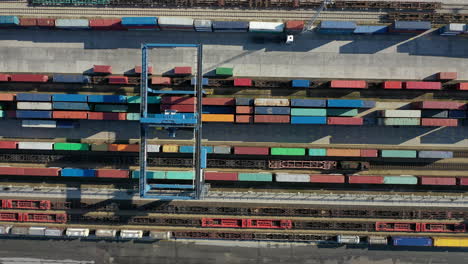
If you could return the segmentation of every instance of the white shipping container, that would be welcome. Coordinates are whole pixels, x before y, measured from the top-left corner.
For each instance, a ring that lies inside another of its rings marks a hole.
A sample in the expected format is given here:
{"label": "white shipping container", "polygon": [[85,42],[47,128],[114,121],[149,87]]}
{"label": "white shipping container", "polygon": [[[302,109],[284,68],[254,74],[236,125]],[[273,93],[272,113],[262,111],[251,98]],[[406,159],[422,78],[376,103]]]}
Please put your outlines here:
{"label": "white shipping container", "polygon": [[51,228],[47,228],[45,231],[45,236],[52,236],[56,237],[64,235],[63,234],[63,230],[61,229]]}
{"label": "white shipping container", "polygon": [[56,121],[50,120],[22,120],[22,127],[37,128],[56,128]]}
{"label": "white shipping container", "polygon": [[444,28],[448,31],[453,32],[463,33],[466,29],[466,25],[465,24],[457,23],[450,23]]}
{"label": "white shipping container", "polygon": [[158,17],[158,25],[161,27],[168,27],[166,26],[173,27],[193,27],[194,21],[192,18],[182,17]]}
{"label": "white shipping container", "polygon": [[53,150],[53,142],[18,142],[18,149],[28,149],[45,150]]}
{"label": "white shipping container", "polygon": [[97,229],[95,233],[96,236],[99,237],[115,237],[117,232],[117,230],[109,229]]}
{"label": "white shipping container", "polygon": [[382,112],[382,116],[385,117],[401,117],[416,118],[420,118],[421,116],[421,110],[383,110]]}
{"label": "white shipping container", "polygon": [[283,32],[284,30],[284,23],[280,22],[262,22],[253,21],[249,22],[249,31],[252,32],[263,32],[261,31],[268,32]]}
{"label": "white shipping container", "polygon": [[44,102],[18,102],[17,105],[17,109],[20,110],[52,110],[52,103]]}
{"label": "white shipping container", "polygon": [[212,26],[212,21],[210,20],[194,20],[194,27],[197,28],[210,28],[211,30]]}
{"label": "white shipping container", "polygon": [[56,19],[55,22],[55,27],[58,28],[81,29],[84,29],[89,28],[89,21],[86,19]]}
{"label": "white shipping container", "polygon": [[289,99],[271,99],[261,98],[257,98],[256,100],[255,98],[254,105],[257,106],[289,106],[290,104]]}
{"label": "white shipping container", "polygon": [[147,152],[160,152],[161,145],[147,145]]}
{"label": "white shipping container", "polygon": [[14,235],[28,235],[28,228],[26,227],[13,227],[11,230],[11,234]]}
{"label": "white shipping container", "polygon": [[171,232],[157,231],[151,231],[150,233],[150,237],[154,239],[159,239],[163,240],[170,239],[171,237]]}
{"label": "white shipping container", "polygon": [[227,146],[215,146],[213,149],[213,153],[218,154],[231,154],[231,147]]}
{"label": "white shipping container", "polygon": [[67,228],[66,232],[66,236],[73,237],[88,237],[89,235],[89,229],[83,228]]}
{"label": "white shipping container", "polygon": [[13,226],[0,226],[0,235],[4,235],[9,234],[10,230],[12,227]]}
{"label": "white shipping container", "polygon": [[30,227],[28,233],[29,235],[40,236],[44,236],[45,234],[46,227]]}
{"label": "white shipping container", "polygon": [[296,174],[280,173],[276,173],[276,181],[279,182],[310,182],[310,175],[308,174]]}
{"label": "white shipping container", "polygon": [[121,230],[120,235],[121,238],[133,239],[134,238],[142,238],[143,236],[143,231],[141,230]]}
{"label": "white shipping container", "polygon": [[373,245],[378,244],[383,245],[387,245],[388,242],[387,237],[383,236],[369,236],[368,239],[369,244]]}
{"label": "white shipping container", "polygon": [[404,125],[413,126],[419,126],[420,124],[420,118],[382,118],[377,120],[379,125],[394,126],[396,125],[401,126],[406,126]]}
{"label": "white shipping container", "polygon": [[337,241],[338,243],[349,244],[359,244],[360,240],[359,236],[347,235],[338,235],[337,237]]}

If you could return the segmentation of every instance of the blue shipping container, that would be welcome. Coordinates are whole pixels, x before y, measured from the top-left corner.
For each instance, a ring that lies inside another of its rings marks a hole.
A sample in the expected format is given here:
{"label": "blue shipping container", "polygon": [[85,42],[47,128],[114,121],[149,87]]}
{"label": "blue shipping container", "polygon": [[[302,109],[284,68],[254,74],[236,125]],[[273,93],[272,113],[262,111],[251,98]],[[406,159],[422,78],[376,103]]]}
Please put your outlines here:
{"label": "blue shipping container", "polygon": [[19,18],[16,16],[0,16],[0,26],[10,26],[19,25]]}
{"label": "blue shipping container", "polygon": [[290,113],[290,107],[264,107],[260,106],[262,107],[255,107],[255,114],[259,114],[266,115],[270,114],[275,115],[289,115]]}
{"label": "blue shipping container", "polygon": [[95,170],[89,169],[83,169],[69,168],[65,168],[61,170],[61,176],[68,177],[95,177]]}
{"label": "blue shipping container", "polygon": [[301,87],[306,88],[310,87],[310,81],[308,80],[292,80],[292,87]]}
{"label": "blue shipping container", "polygon": [[450,110],[449,113],[449,118],[466,118],[466,112],[462,110]]}
{"label": "blue shipping container", "polygon": [[53,101],[68,102],[87,102],[87,95],[75,94],[54,94],[52,98]]}
{"label": "blue shipping container", "polygon": [[354,29],[354,34],[382,34],[387,32],[388,30],[388,26],[357,26],[355,30]]}
{"label": "blue shipping container", "polygon": [[127,103],[127,99],[126,96],[118,95],[88,95],[88,102],[97,103]]}
{"label": "blue shipping container", "polygon": [[79,127],[79,123],[75,121],[67,120],[57,120],[56,123],[56,128],[77,128]]}
{"label": "blue shipping container", "polygon": [[48,119],[52,118],[52,111],[22,111],[18,110],[20,111],[16,111],[16,117],[19,118],[44,119]]}
{"label": "blue shipping container", "polygon": [[439,159],[449,158],[453,158],[453,152],[451,151],[419,151],[418,156],[420,158],[435,158]]}
{"label": "blue shipping container", "polygon": [[124,26],[156,26],[158,25],[157,21],[157,17],[122,17],[121,24]]}
{"label": "blue shipping container", "polygon": [[91,110],[90,106],[86,103],[65,102],[64,102],[53,102],[52,108],[55,110],[82,110],[89,111]]}
{"label": "blue shipping container", "polygon": [[376,106],[376,102],[374,101],[370,101],[364,100],[362,103],[362,108],[374,108]]}
{"label": "blue shipping container", "polygon": [[354,30],[357,26],[355,22],[349,21],[322,21],[320,24],[320,29],[337,29],[342,30],[340,29],[349,30]]}
{"label": "blue shipping container", "polygon": [[359,108],[363,106],[363,100],[350,100],[334,99],[330,99],[328,100],[327,101],[327,106],[330,107],[336,107],[355,108]]}
{"label": "blue shipping container", "polygon": [[53,77],[53,82],[66,83],[90,83],[90,78],[89,76],[81,75],[74,75],[58,74],[54,74]]}
{"label": "blue shipping container", "polygon": [[[192,146],[180,146],[179,148],[179,152],[182,153],[193,153],[194,151],[194,147]],[[206,147],[202,147],[202,149],[206,150],[208,154],[213,153],[213,147],[209,146],[204,146]]]}
{"label": "blue shipping container", "polygon": [[419,31],[417,30],[423,31],[431,29],[431,22],[425,21],[395,21],[393,25],[394,29],[396,30],[400,30]]}
{"label": "blue shipping container", "polygon": [[236,98],[236,105],[241,106],[249,106],[254,104],[254,99],[250,98]]}
{"label": "blue shipping container", "polygon": [[337,29],[318,29],[317,32],[321,34],[346,34],[350,35],[353,34],[354,30],[352,29],[348,30],[342,29],[343,30]]}
{"label": "blue shipping container", "polygon": [[235,113],[235,109],[233,107],[227,106],[203,106],[202,109],[202,113],[205,114],[233,114]]}
{"label": "blue shipping container", "polygon": [[326,100],[316,99],[291,99],[291,106],[298,107],[326,107]]}
{"label": "blue shipping container", "polygon": [[[202,84],[203,86],[207,86],[208,84],[208,78],[202,78]],[[195,85],[196,83],[196,79],[195,77],[191,79],[191,85]]]}
{"label": "blue shipping container", "polygon": [[323,117],[307,116],[291,116],[291,124],[326,124],[327,122],[327,117]]}
{"label": "blue shipping container", "polygon": [[34,93],[36,94],[30,93],[19,93],[21,94],[16,94],[16,100],[19,101],[25,101],[44,102],[50,102],[52,97],[52,95],[50,94],[40,94]]}
{"label": "blue shipping container", "polygon": [[243,21],[213,21],[212,24],[212,28],[215,30],[242,30],[247,31],[249,27],[249,22]]}
{"label": "blue shipping container", "polygon": [[432,246],[432,239],[429,237],[392,237],[392,244],[395,246]]}

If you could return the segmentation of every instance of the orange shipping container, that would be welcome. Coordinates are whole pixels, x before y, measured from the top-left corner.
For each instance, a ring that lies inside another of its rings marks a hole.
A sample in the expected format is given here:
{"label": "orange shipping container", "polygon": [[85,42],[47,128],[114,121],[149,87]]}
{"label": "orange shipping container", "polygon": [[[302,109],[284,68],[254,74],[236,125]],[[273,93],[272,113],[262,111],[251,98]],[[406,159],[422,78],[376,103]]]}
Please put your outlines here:
{"label": "orange shipping container", "polygon": [[236,114],[253,114],[254,110],[252,106],[236,106]]}
{"label": "orange shipping container", "polygon": [[234,115],[232,114],[202,114],[202,122],[234,122]]}
{"label": "orange shipping container", "polygon": [[361,152],[360,149],[327,149],[327,156],[334,156],[351,157],[360,157]]}
{"label": "orange shipping container", "polygon": [[12,94],[0,94],[0,101],[14,101],[14,96],[16,95]]}
{"label": "orange shipping container", "polygon": [[83,111],[53,111],[53,118],[56,119],[87,119],[88,113],[89,112]]}
{"label": "orange shipping container", "polygon": [[131,152],[139,152],[139,145],[137,144],[109,144],[108,147],[108,151],[114,151]]}
{"label": "orange shipping container", "polygon": [[253,116],[251,115],[236,115],[236,123],[253,123]]}

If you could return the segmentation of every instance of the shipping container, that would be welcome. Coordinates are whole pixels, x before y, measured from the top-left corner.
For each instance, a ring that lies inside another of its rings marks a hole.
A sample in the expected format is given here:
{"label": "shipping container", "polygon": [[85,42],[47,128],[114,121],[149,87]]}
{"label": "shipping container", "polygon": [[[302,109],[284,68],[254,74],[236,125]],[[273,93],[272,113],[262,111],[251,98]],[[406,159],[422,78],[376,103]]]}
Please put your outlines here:
{"label": "shipping container", "polygon": [[194,179],[194,171],[166,171],[166,179],[173,180],[190,180]]}
{"label": "shipping container", "polygon": [[[136,65],[134,68],[134,71],[136,74],[140,74],[141,76],[142,70],[142,66],[140,66]],[[149,75],[153,74],[153,66],[147,66],[147,74]]]}
{"label": "shipping container", "polygon": [[108,145],[106,144],[92,144],[91,146],[91,150],[94,151],[108,151]]}
{"label": "shipping container", "polygon": [[387,237],[383,236],[368,236],[368,243],[371,245],[386,245],[388,244],[388,240]]}
{"label": "shipping container", "polygon": [[[194,151],[194,146],[186,145],[184,146],[179,146],[179,153],[193,153]],[[209,154],[213,153],[213,147],[209,146],[203,146],[202,149],[203,149]]]}
{"label": "shipping container", "polygon": [[19,101],[26,101],[45,102],[50,102],[52,97],[52,95],[51,94],[25,93],[18,93],[20,94],[16,94],[16,100]]}
{"label": "shipping container", "polygon": [[117,113],[99,112],[89,112],[88,115],[88,119],[91,120],[126,120],[126,113]]}
{"label": "shipping container", "polygon": [[450,110],[449,113],[449,118],[465,119],[466,117],[466,112],[463,110]]}
{"label": "shipping container", "polygon": [[47,75],[35,74],[13,74],[11,75],[10,76],[10,81],[13,82],[38,82],[43,83],[47,82],[49,78],[48,77]]}
{"label": "shipping container", "polygon": [[125,239],[135,239],[142,238],[143,236],[143,231],[141,230],[121,230],[120,233],[120,238]]}
{"label": "shipping container", "polygon": [[234,81],[234,86],[252,86],[252,79],[246,78],[235,78]]}
{"label": "shipping container", "polygon": [[105,18],[102,18],[98,19],[90,19],[89,21],[89,25],[91,29],[98,30],[120,30],[124,29],[124,28],[121,23],[121,19],[120,18],[114,19]]}
{"label": "shipping container", "polygon": [[108,79],[108,83],[111,84],[128,84],[128,77],[122,76],[109,76]]}
{"label": "shipping container", "polygon": [[384,34],[388,32],[388,26],[380,26],[364,25],[360,25],[362,26],[357,26],[353,33],[356,34]]}
{"label": "shipping container", "polygon": [[193,31],[194,27],[194,21],[192,18],[184,17],[159,17],[158,20],[158,24],[161,29],[174,30]]}
{"label": "shipping container", "polygon": [[333,156],[350,157],[360,157],[361,155],[361,150],[359,149],[335,149],[329,148],[331,149],[327,149],[327,156]]}
{"label": "shipping container", "polygon": [[108,112],[123,113],[128,111],[128,105],[122,105],[104,104],[96,104],[94,108],[94,111],[99,112]]}
{"label": "shipping container", "polygon": [[293,20],[289,21],[286,21],[285,26],[285,32],[290,33],[299,33],[303,31],[304,25],[304,21],[298,20]]}
{"label": "shipping container", "polygon": [[129,170],[110,169],[97,169],[95,173],[96,177],[99,178],[129,178]]}
{"label": "shipping container", "polygon": [[126,96],[118,95],[88,95],[88,102],[97,103],[127,103],[127,98]]}
{"label": "shipping container", "polygon": [[53,150],[53,147],[54,143],[52,142],[18,142],[18,149],[25,149],[44,150]]}
{"label": "shipping container", "polygon": [[305,149],[303,148],[280,148],[275,147],[271,148],[271,155],[287,155],[300,156],[304,156],[305,154]]}
{"label": "shipping container", "polygon": [[83,228],[67,228],[66,231],[66,236],[71,237],[88,237],[89,235],[89,229]]}
{"label": "shipping container", "polygon": [[419,151],[418,153],[418,157],[421,158],[433,158],[438,159],[453,158],[453,152],[451,151]]}
{"label": "shipping container", "polygon": [[419,110],[382,110],[381,112],[381,116],[384,117],[391,117],[389,118],[398,117],[419,118],[421,117],[421,111]]}
{"label": "shipping container", "polygon": [[310,86],[310,82],[309,80],[295,79],[297,80],[292,80],[292,87],[299,88],[309,88]]}
{"label": "shipping container", "polygon": [[214,146],[213,149],[213,153],[216,154],[231,154],[231,147],[229,146]]}
{"label": "shipping container", "polygon": [[247,106],[254,105],[254,99],[252,98],[245,98],[237,97],[235,98],[236,102],[236,106],[237,105]]}
{"label": "shipping container", "polygon": [[249,24],[249,32],[258,33],[282,33],[284,30],[284,23],[280,22],[264,22],[250,21]]}
{"label": "shipping container", "polygon": [[228,76],[232,76],[233,74],[233,68],[221,67],[217,67],[215,71],[216,75]]}
{"label": "shipping container", "polygon": [[46,227],[30,227],[29,226],[28,235],[35,236],[44,236],[45,234]]}
{"label": "shipping container", "polygon": [[90,83],[90,77],[88,76],[83,75],[79,74],[54,74],[52,78],[53,82],[62,83]]}
{"label": "shipping container", "polygon": [[326,156],[327,154],[327,149],[317,148],[309,148],[308,153],[309,156]]}
{"label": "shipping container", "polygon": [[417,156],[417,151],[411,150],[381,150],[381,157],[386,158],[416,158]]}
{"label": "shipping container", "polygon": [[16,16],[0,16],[0,27],[15,26],[19,25],[20,21],[18,17]]}
{"label": "shipping container", "polygon": [[440,126],[438,127],[447,126],[458,126],[458,120],[456,119],[452,119],[434,118],[422,118],[421,121],[421,125],[424,126]]}
{"label": "shipping container", "polygon": [[[137,104],[141,103],[141,97],[139,96],[125,96],[126,100],[128,104]],[[147,103],[150,104],[159,104],[161,101],[161,97],[159,96],[151,96],[147,97]],[[90,94],[88,97],[88,101],[91,96]]]}
{"label": "shipping container", "polygon": [[421,110],[421,117],[426,118],[448,118],[448,110]]}
{"label": "shipping container", "polygon": [[55,22],[55,27],[61,29],[88,29],[89,27],[89,21],[86,19],[56,19]]}
{"label": "shipping container", "polygon": [[326,116],[327,114],[327,109],[321,108],[292,108],[291,111],[291,116]]}
{"label": "shipping container", "polygon": [[205,180],[224,181],[236,181],[238,180],[238,176],[236,172],[205,172],[204,174]]}
{"label": "shipping container", "polygon": [[291,99],[291,106],[294,107],[326,107],[327,100],[317,99]]}
{"label": "shipping container", "polygon": [[95,233],[96,237],[112,237],[112,238],[116,236],[117,232],[117,230],[113,229],[96,229]]}
{"label": "shipping container", "polygon": [[361,149],[360,152],[360,156],[363,157],[378,157],[378,150],[374,149]]}
{"label": "shipping container", "polygon": [[326,112],[327,116],[331,116],[348,117],[353,117],[357,115],[358,115],[358,109],[352,109],[346,108],[342,109],[338,108],[330,108],[326,110]]}
{"label": "shipping container", "polygon": [[20,18],[19,23],[20,26],[25,27],[36,27],[37,25],[37,19],[35,18]]}
{"label": "shipping container", "polygon": [[192,67],[174,67],[174,74],[177,75],[191,75],[192,73]]}
{"label": "shipping container", "polygon": [[431,29],[432,25],[431,26],[431,22],[427,21],[394,21],[393,25],[393,29],[397,30],[401,30],[420,31],[425,31]]}
{"label": "shipping container", "polygon": [[276,182],[310,182],[310,175],[308,174],[298,174],[280,173],[276,173],[275,176]]}
{"label": "shipping container", "polygon": [[367,83],[366,81],[358,80],[334,80],[330,82],[330,88],[342,88],[361,89],[366,89],[368,88]]}
{"label": "shipping container", "polygon": [[442,88],[442,86],[440,82],[406,82],[405,85],[405,89],[412,89],[431,90],[441,90]]}
{"label": "shipping container", "polygon": [[63,229],[53,228],[46,228],[44,235],[46,236],[53,237],[58,237],[63,236],[63,231],[64,231]]}
{"label": "shipping container", "polygon": [[212,21],[210,20],[194,20],[194,25],[195,31],[200,32],[212,32]]}
{"label": "shipping container", "polygon": [[89,112],[83,111],[54,111],[53,110],[52,115],[54,119],[87,119],[88,113]]}
{"label": "shipping container", "polygon": [[235,105],[235,99],[233,98],[220,98],[212,97],[210,98],[203,98],[202,100],[202,104],[205,105],[211,105],[222,106]]}
{"label": "shipping container", "polygon": [[195,97],[187,97],[169,96],[163,96],[161,100],[161,103],[164,104],[190,104],[192,105],[196,103],[195,101]]}
{"label": "shipping container", "polygon": [[55,19],[53,18],[37,18],[37,25],[40,27],[47,28],[51,28],[55,27]]}
{"label": "shipping container", "polygon": [[15,97],[15,95],[13,94],[0,94],[0,101],[14,101]]}
{"label": "shipping container", "polygon": [[89,151],[90,149],[90,148],[89,144],[81,143],[55,143],[53,149],[56,150],[76,151]]}
{"label": "shipping container", "polygon": [[201,116],[202,122],[234,122],[234,115],[232,114],[202,114],[202,118]]}
{"label": "shipping container", "polygon": [[313,174],[311,175],[310,176],[310,182],[313,183],[345,183],[345,176],[341,174]]}
{"label": "shipping container", "polygon": [[[207,78],[202,78],[202,86],[208,86],[209,83],[209,79]],[[194,78],[191,78],[191,85],[196,85],[196,77],[192,77]]]}
{"label": "shipping container", "polygon": [[164,104],[160,106],[161,111],[170,110],[175,110],[182,113],[191,113],[195,112],[195,105],[188,105],[190,104],[185,105],[181,104],[182,105],[177,104],[173,105],[164,105]]}
{"label": "shipping container", "polygon": [[457,72],[439,72],[437,77],[438,77],[439,80],[453,80],[457,79]]}
{"label": "shipping container", "polygon": [[32,111],[23,110],[19,111],[16,111],[16,118],[20,118],[37,119],[48,119],[52,118],[52,112],[50,111]]}
{"label": "shipping container", "polygon": [[214,32],[247,32],[249,27],[249,22],[245,21],[212,21],[212,27]]}
{"label": "shipping container", "polygon": [[348,182],[351,184],[383,184],[384,182],[384,177],[380,176],[376,176],[360,175],[349,175],[348,178]]}
{"label": "shipping container", "polygon": [[17,147],[17,143],[19,142],[13,141],[0,141],[0,149],[16,149]]}
{"label": "shipping container", "polygon": [[254,122],[254,118],[253,115],[236,115],[235,120],[236,123],[252,123]]}
{"label": "shipping container", "polygon": [[454,177],[437,177],[425,176],[421,176],[421,185],[456,185],[457,179]]}
{"label": "shipping container", "polygon": [[383,83],[383,88],[386,89],[403,89],[403,82],[399,81],[386,81],[384,82]]}
{"label": "shipping container", "polygon": [[91,169],[87,169],[69,168],[63,168],[61,171],[61,176],[66,177],[95,177],[95,170]]}
{"label": "shipping container", "polygon": [[54,94],[52,97],[52,101],[57,102],[87,102],[88,98],[88,96],[87,95],[77,94]]}
{"label": "shipping container", "polygon": [[177,153],[179,149],[179,146],[178,145],[166,144],[164,145],[163,146],[163,152],[168,153]]}
{"label": "shipping container", "polygon": [[468,90],[468,83],[458,83],[456,87],[458,91],[459,90]]}
{"label": "shipping container", "polygon": [[256,181],[267,182],[271,182],[273,181],[273,177],[271,173],[238,173],[238,180],[241,181]]}
{"label": "shipping container", "polygon": [[[166,179],[166,172],[162,171],[147,171],[146,174],[146,178],[149,179]],[[140,177],[140,175],[139,171],[132,171],[132,178],[135,179]]]}
{"label": "shipping container", "polygon": [[236,114],[252,114],[254,109],[252,106],[236,106],[236,111],[235,109]]}
{"label": "shipping container", "polygon": [[349,21],[321,21],[320,25],[318,27],[318,32],[323,33],[332,33],[334,32],[343,34],[346,33],[352,34],[356,28],[357,26],[355,22]]}
{"label": "shipping container", "polygon": [[468,247],[468,238],[464,237],[435,237],[433,238],[434,244],[434,246],[439,247]]}
{"label": "shipping container", "polygon": [[126,113],[126,120],[132,121],[136,121],[140,120],[140,114],[138,113]]}
{"label": "shipping container", "polygon": [[254,122],[257,123],[290,123],[290,116],[288,115],[254,115]]}
{"label": "shipping container", "polygon": [[417,185],[418,183],[418,178],[415,176],[406,175],[404,176],[384,176],[384,184],[400,184],[413,185]]}
{"label": "shipping container", "polygon": [[130,152],[139,152],[140,148],[141,147],[137,144],[109,144],[108,147],[108,151],[113,151]]}
{"label": "shipping container", "polygon": [[267,147],[234,147],[234,154],[239,155],[269,155],[269,148]]}
{"label": "shipping container", "polygon": [[461,110],[466,110],[466,104],[464,103],[445,101],[423,101],[419,102],[416,102],[412,104],[417,108],[424,109],[440,109]]}
{"label": "shipping container", "polygon": [[379,119],[379,124],[389,126],[419,126],[421,122],[421,119],[419,118],[381,118],[383,119]]}
{"label": "shipping container", "polygon": [[359,244],[360,242],[360,237],[355,235],[338,235],[337,238],[337,242],[343,244]]}
{"label": "shipping container", "polygon": [[112,74],[112,66],[108,65],[93,65],[93,71],[94,73],[105,74]]}
{"label": "shipping container", "polygon": [[330,99],[328,100],[327,101],[327,106],[329,107],[333,107],[352,108],[361,108],[363,105],[363,100],[358,100],[340,99]]}
{"label": "shipping container", "polygon": [[[29,228],[27,227],[19,227],[16,226],[12,227],[10,231],[11,233],[11,235],[28,235],[29,231]],[[18,220],[15,221],[22,221],[18,219]],[[20,215],[18,218],[21,217]]]}
{"label": "shipping container", "polygon": [[257,98],[255,99],[254,100],[254,105],[257,106],[289,106],[289,99],[269,99]]}
{"label": "shipping container", "polygon": [[364,121],[364,119],[363,118],[351,117],[328,117],[327,120],[327,124],[332,125],[363,125]]}
{"label": "shipping container", "polygon": [[269,115],[267,114],[276,115],[289,115],[290,113],[290,107],[270,107],[262,106],[259,106],[255,107],[255,114],[264,115]]}
{"label": "shipping container", "polygon": [[52,110],[52,104],[48,102],[18,102],[17,105],[17,109],[20,110]]}
{"label": "shipping container", "polygon": [[151,77],[151,84],[156,85],[171,85],[171,78],[167,77]]}
{"label": "shipping container", "polygon": [[391,239],[392,245],[397,246],[432,246],[432,239],[429,237],[391,237]]}
{"label": "shipping container", "polygon": [[136,27],[147,26],[156,27],[158,24],[158,18],[156,17],[122,17],[121,24],[125,27]]}
{"label": "shipping container", "polygon": [[0,82],[6,82],[10,81],[10,77],[11,79],[10,75],[6,74],[0,74]]}

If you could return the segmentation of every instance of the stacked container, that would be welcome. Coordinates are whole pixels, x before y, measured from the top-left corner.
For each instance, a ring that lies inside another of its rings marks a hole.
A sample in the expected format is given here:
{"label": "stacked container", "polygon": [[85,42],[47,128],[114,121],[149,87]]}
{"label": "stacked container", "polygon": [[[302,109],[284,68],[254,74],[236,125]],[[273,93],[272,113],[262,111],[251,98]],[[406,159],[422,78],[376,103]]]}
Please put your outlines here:
{"label": "stacked container", "polygon": [[326,124],[327,121],[326,116],[326,100],[314,99],[291,99],[291,124]]}
{"label": "stacked container", "polygon": [[185,31],[193,31],[194,29],[194,21],[192,18],[180,17],[159,17],[158,22],[159,27],[163,30]]}
{"label": "stacked container", "polygon": [[255,113],[254,118],[255,123],[290,123],[290,103],[288,99],[264,99],[258,98],[254,100],[255,109],[254,112]]}
{"label": "stacked container", "polygon": [[251,98],[236,98],[236,123],[253,123],[254,117],[253,118],[254,109],[254,105],[253,107],[254,100]]}
{"label": "stacked container", "polygon": [[195,31],[200,32],[211,32],[213,31],[212,26],[212,21],[210,20],[194,20],[194,24]]}
{"label": "stacked container", "polygon": [[455,36],[461,34],[463,34],[466,30],[467,29],[465,24],[455,23],[450,23],[440,29],[440,35],[445,36]]}
{"label": "stacked container", "polygon": [[328,34],[352,34],[356,28],[357,26],[355,22],[347,21],[322,21],[319,26],[317,30],[319,33]]}

